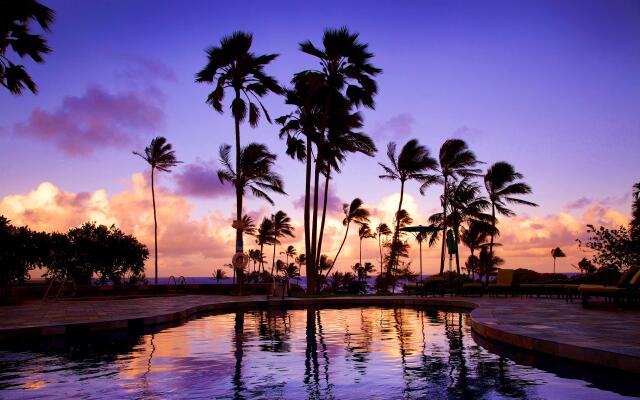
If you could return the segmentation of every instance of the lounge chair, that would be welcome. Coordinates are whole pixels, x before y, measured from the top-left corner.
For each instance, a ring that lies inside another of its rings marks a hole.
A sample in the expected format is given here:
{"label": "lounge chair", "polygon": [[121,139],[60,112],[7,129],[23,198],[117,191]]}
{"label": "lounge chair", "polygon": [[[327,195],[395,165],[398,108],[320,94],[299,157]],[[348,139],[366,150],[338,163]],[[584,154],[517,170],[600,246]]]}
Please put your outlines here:
{"label": "lounge chair", "polygon": [[623,298],[632,301],[638,299],[638,286],[640,286],[640,267],[634,266],[626,270],[620,278],[616,286],[592,285],[580,285],[578,289],[582,298],[583,307],[587,306],[590,297],[604,297],[605,300],[612,299],[618,304]]}
{"label": "lounge chair", "polygon": [[489,295],[496,295],[503,293],[505,296],[510,293],[513,294],[514,270],[506,269],[498,269],[497,275],[495,283],[490,283],[487,288]]}

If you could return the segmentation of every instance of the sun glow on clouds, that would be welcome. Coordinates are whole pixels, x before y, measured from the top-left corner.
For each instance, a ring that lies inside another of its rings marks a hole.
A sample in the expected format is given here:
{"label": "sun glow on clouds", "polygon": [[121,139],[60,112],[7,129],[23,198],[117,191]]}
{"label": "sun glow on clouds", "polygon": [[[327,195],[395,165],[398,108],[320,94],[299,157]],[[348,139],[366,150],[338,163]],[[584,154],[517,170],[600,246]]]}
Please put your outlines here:
{"label": "sun glow on clouds", "polygon": [[[44,182],[27,194],[15,194],[4,197],[0,202],[0,212],[17,225],[28,225],[33,229],[49,231],[65,231],[86,221],[115,225],[138,238],[153,250],[153,220],[149,181],[146,174],[137,173],[132,175],[126,189],[111,196],[104,190],[76,193],[66,192],[52,183]],[[187,197],[162,187],[156,187],[156,193],[159,229],[159,262],[161,275],[209,276],[214,270],[229,262],[234,247],[235,233],[230,224],[233,217],[229,210],[212,209],[200,217],[194,217],[194,207]],[[584,237],[586,223],[614,227],[629,223],[626,214],[594,201],[579,215],[566,212],[539,217],[524,215],[498,219],[501,236],[496,240],[503,245],[496,250],[506,261],[505,268],[529,267],[540,271],[549,271],[551,267],[550,249],[559,245],[569,257],[560,261],[559,271],[571,271],[570,265],[587,255],[577,249],[575,238]],[[342,224],[343,213],[328,213],[323,242],[323,253],[333,259],[344,237],[345,228]],[[370,223],[372,230],[382,221],[392,227],[399,199],[399,192],[385,197],[377,204],[364,204],[371,212]],[[352,225],[335,270],[348,271],[351,265],[359,261],[359,240],[356,225]],[[402,206],[414,217],[414,224],[426,224],[426,219],[433,210],[424,210],[414,196],[405,193]],[[293,219],[296,237],[283,239],[276,249],[276,259],[284,257],[278,253],[292,243],[300,253],[304,253],[304,229],[301,220]],[[379,268],[378,239],[367,239],[362,242],[363,262],[370,261]],[[428,248],[423,246],[425,273],[437,272],[440,247]],[[259,209],[248,212],[258,225],[263,216],[271,215],[274,209],[261,205]],[[406,236],[412,246],[410,253],[414,270],[418,265],[418,250],[412,237]],[[258,248],[253,238],[245,237],[245,249]],[[272,245],[263,249],[270,266],[273,253]],[[468,250],[461,245],[461,264],[468,257]],[[153,264],[150,259],[147,264],[150,268]]]}

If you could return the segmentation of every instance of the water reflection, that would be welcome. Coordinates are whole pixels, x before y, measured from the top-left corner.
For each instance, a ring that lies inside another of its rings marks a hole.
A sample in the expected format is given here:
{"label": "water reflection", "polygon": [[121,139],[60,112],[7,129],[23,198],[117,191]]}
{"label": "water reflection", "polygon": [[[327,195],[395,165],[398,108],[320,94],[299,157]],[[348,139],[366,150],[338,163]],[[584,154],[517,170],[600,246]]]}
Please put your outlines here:
{"label": "water reflection", "polygon": [[69,344],[55,343],[52,347],[20,352],[0,351],[0,398],[41,398],[47,395],[52,397],[133,398],[302,399],[340,399],[503,398],[529,399],[550,398],[620,398],[618,394],[594,388],[592,384],[579,380],[562,378],[530,366],[520,365],[487,351],[472,339],[467,314],[426,309],[384,308],[321,309],[311,307],[303,310],[272,309],[206,316],[156,332],[124,337],[95,337]]}

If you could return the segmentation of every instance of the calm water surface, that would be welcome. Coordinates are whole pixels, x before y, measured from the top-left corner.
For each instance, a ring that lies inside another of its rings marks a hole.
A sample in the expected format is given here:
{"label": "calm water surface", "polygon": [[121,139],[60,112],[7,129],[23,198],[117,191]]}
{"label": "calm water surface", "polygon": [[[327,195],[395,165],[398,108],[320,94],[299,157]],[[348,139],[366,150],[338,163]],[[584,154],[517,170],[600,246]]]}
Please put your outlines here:
{"label": "calm water surface", "polygon": [[487,351],[472,339],[467,314],[420,309],[390,308],[355,308],[343,309],[265,310],[206,316],[158,332],[109,341],[101,340],[55,350],[0,352],[0,398],[93,398],[104,399],[155,398],[274,399],[435,399],[441,398],[592,399],[623,398],[621,394],[597,388],[585,381],[565,378],[531,367],[521,365]]}

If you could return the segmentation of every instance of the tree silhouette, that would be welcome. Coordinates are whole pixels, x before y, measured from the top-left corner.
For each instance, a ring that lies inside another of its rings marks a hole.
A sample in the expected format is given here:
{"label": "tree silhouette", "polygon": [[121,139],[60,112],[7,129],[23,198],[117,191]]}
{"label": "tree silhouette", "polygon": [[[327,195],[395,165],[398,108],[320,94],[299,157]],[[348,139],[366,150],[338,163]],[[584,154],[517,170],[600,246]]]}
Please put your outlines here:
{"label": "tree silhouette", "polygon": [[351,222],[361,225],[369,222],[369,211],[363,207],[363,201],[356,197],[350,204],[344,203],[343,206],[343,211],[345,216],[342,223],[346,228],[344,238],[332,263],[325,275],[325,279],[329,274],[334,266],[341,251],[346,241],[346,240]]}
{"label": "tree silhouette", "polygon": [[257,230],[256,241],[257,244],[260,245],[260,266],[263,273],[264,271],[264,260],[265,258],[263,249],[265,245],[270,245],[274,243],[274,237],[273,222],[271,218],[264,217],[260,225]]}
{"label": "tree silhouette", "polygon": [[364,265],[362,263],[362,241],[365,239],[372,238],[376,238],[376,233],[372,232],[370,227],[368,223],[365,223],[361,224],[358,231],[359,241],[359,257],[360,265]]}
{"label": "tree silhouette", "polygon": [[386,223],[380,223],[376,228],[376,232],[378,239],[379,250],[380,256],[380,270],[382,271],[383,260],[382,247],[382,237],[390,235],[392,232]]}
{"label": "tree silhouette", "polygon": [[166,138],[160,136],[155,138],[151,141],[150,145],[146,147],[143,154],[134,151],[133,153],[146,161],[151,167],[151,183],[152,201],[154,221],[154,256],[155,274],[154,279],[156,286],[158,283],[158,256],[157,233],[157,221],[155,195],[154,181],[155,169],[164,172],[171,172],[171,168],[182,162],[176,159],[175,152],[172,148],[171,144],[167,142]]}
{"label": "tree silhouette", "polygon": [[284,211],[280,210],[271,216],[272,223],[273,241],[274,250],[273,251],[273,259],[271,272],[273,276],[275,261],[276,247],[280,242],[279,238],[287,236],[290,237],[294,237],[294,229],[291,223],[291,219]]}
{"label": "tree silhouette", "polygon": [[639,242],[640,242],[640,182],[636,182],[633,188],[632,218],[630,224],[631,234],[631,238]]}
{"label": "tree silhouette", "polygon": [[553,258],[553,263],[554,261],[553,268],[553,272],[555,275],[556,271],[556,258],[566,257],[566,255],[563,251],[563,250],[558,247],[551,249],[551,255]]}

